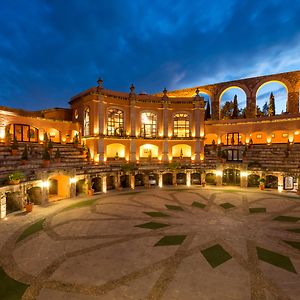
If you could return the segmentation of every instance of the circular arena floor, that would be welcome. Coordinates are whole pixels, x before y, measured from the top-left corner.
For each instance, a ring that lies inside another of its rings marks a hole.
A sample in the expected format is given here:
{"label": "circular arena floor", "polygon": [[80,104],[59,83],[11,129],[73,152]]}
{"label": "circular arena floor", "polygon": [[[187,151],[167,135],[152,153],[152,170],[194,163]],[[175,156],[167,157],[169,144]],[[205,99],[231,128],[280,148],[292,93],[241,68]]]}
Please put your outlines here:
{"label": "circular arena floor", "polygon": [[1,251],[1,263],[0,280],[6,284],[6,292],[2,292],[3,299],[36,299],[74,300],[117,299],[229,299],[300,299],[300,201],[295,198],[264,191],[233,189],[211,189],[207,188],[189,189],[158,189],[127,191],[92,197],[87,200],[74,200],[73,204],[50,213],[45,217],[21,228],[6,241]]}

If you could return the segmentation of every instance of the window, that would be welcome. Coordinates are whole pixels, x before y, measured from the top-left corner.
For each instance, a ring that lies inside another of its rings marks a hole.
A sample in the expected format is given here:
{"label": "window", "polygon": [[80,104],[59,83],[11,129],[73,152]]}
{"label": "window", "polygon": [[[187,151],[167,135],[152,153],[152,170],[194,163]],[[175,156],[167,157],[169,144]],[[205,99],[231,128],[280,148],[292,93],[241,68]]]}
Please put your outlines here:
{"label": "window", "polygon": [[13,137],[17,139],[17,141],[26,142],[38,142],[38,129],[35,128],[28,125],[18,124],[14,124],[13,127]]}
{"label": "window", "polygon": [[178,113],[174,115],[173,124],[173,133],[174,137],[190,137],[190,124],[189,115],[185,113]]}
{"label": "window", "polygon": [[157,116],[155,113],[149,112],[145,112],[141,114],[141,136],[145,138],[151,138],[156,137],[157,131]]}
{"label": "window", "polygon": [[262,138],[262,134],[257,134],[256,137],[257,139],[261,139]]}
{"label": "window", "polygon": [[86,109],[85,107],[84,114],[84,128],[83,133],[84,131],[84,136],[86,136],[90,135],[90,111],[88,107]]}
{"label": "window", "polygon": [[232,133],[228,133],[227,136],[227,145],[239,145],[239,143],[241,140],[241,136],[238,132],[234,132]]}
{"label": "window", "polygon": [[228,149],[227,152],[227,160],[230,161],[242,161],[243,159],[243,154],[241,150],[235,149]]}
{"label": "window", "polygon": [[107,135],[112,136],[123,136],[124,134],[124,114],[122,110],[116,109],[109,109],[107,115]]}

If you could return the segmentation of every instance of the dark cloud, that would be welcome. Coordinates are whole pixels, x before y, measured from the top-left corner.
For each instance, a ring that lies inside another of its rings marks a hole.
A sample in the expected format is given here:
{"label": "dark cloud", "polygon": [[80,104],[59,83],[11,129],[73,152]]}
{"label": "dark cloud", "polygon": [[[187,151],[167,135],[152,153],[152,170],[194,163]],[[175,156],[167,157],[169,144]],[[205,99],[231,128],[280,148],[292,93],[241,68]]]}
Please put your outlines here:
{"label": "dark cloud", "polygon": [[284,1],[268,0],[263,1],[253,0],[240,1],[236,0],[218,1],[199,0],[191,1],[151,0],[69,1],[50,0],[6,1],[2,5],[0,15],[0,75],[1,79],[0,100],[1,105],[34,109],[57,106],[67,106],[68,99],[75,94],[94,85],[98,76],[103,76],[105,88],[126,91],[132,82],[136,85],[138,91],[157,92],[164,88],[173,89],[234,79],[244,77],[300,69],[299,44],[300,22],[300,2],[294,1],[288,5]]}

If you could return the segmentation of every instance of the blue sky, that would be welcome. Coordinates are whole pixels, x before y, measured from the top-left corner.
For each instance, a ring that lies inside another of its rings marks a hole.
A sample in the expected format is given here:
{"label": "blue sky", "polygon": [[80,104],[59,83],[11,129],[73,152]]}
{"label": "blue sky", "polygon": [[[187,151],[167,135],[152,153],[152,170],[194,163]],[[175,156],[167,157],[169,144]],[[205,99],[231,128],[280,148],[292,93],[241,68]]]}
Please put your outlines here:
{"label": "blue sky", "polygon": [[193,1],[169,0],[112,0],[108,1],[86,0],[27,0],[5,0],[1,2],[0,19],[0,105],[30,109],[39,109],[49,107],[68,107],[67,101],[75,94],[94,85],[98,77],[103,77],[106,88],[128,92],[130,84],[134,83],[138,92],[156,93],[165,87],[169,90],[195,86],[248,77],[300,69],[300,1],[259,0],[232,0],[220,1],[197,0]]}

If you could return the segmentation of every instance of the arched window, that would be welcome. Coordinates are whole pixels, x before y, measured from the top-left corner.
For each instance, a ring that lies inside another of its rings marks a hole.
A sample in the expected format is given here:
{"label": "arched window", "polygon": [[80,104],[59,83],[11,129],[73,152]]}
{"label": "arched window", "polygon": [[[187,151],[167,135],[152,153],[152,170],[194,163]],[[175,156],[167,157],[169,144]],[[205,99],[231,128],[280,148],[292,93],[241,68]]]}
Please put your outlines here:
{"label": "arched window", "polygon": [[157,116],[155,113],[149,112],[145,112],[141,114],[141,136],[144,138],[151,138],[156,137],[157,131]]}
{"label": "arched window", "polygon": [[86,109],[85,107],[84,114],[84,128],[83,133],[84,131],[84,136],[86,136],[90,135],[90,111],[88,107]]}
{"label": "arched window", "polygon": [[190,137],[190,119],[188,114],[184,113],[178,113],[174,115],[173,124],[173,136],[176,137]]}
{"label": "arched window", "polygon": [[122,110],[116,109],[109,109],[107,115],[107,135],[112,136],[123,136],[124,134],[124,113]]}

